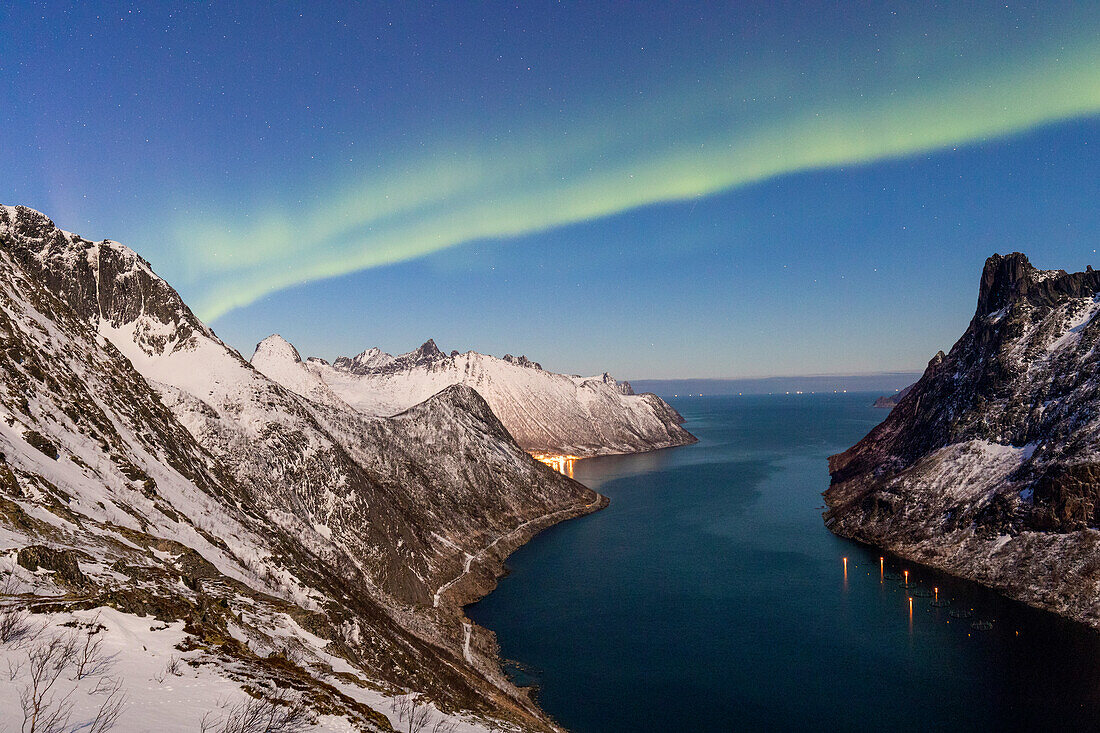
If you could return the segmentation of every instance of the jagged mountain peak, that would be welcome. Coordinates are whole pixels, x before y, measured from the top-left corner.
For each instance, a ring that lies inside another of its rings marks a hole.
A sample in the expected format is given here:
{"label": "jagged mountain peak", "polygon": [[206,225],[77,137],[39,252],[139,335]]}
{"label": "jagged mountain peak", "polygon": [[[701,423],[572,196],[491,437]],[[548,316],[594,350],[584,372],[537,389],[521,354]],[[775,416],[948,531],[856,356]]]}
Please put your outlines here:
{"label": "jagged mountain peak", "polygon": [[570,376],[549,372],[525,356],[506,355],[501,358],[475,352],[445,354],[431,338],[418,348],[395,358],[373,348],[354,358],[340,357],[330,365],[309,358],[300,366],[285,358],[282,365],[252,361],[262,372],[296,392],[317,400],[315,385],[321,384],[348,405],[368,415],[389,416],[400,414],[454,385],[466,385],[476,391],[519,444],[529,451],[584,455],[634,452],[690,443],[696,439],[680,426],[684,419],[656,395],[635,395],[628,382],[619,383],[607,373],[592,377]]}
{"label": "jagged mountain peak", "polygon": [[332,362],[332,366],[337,369],[359,373],[387,367],[394,363],[395,358],[377,347],[371,347],[353,357],[339,356]]}
{"label": "jagged mountain peak", "polygon": [[1028,286],[1036,269],[1023,253],[1016,252],[1006,255],[994,254],[988,258],[984,266],[980,282],[977,310],[977,315],[982,316],[999,310],[1021,295],[1026,295]]}
{"label": "jagged mountain peak", "polygon": [[432,338],[430,338],[416,349],[412,351],[397,357],[397,360],[411,365],[415,365],[427,363],[441,359],[446,356],[438,347]]}
{"label": "jagged mountain peak", "polygon": [[523,355],[516,357],[510,354],[505,354],[502,358],[502,360],[517,366],[539,370],[542,371],[542,366],[537,362],[532,361],[525,355]]}
{"label": "jagged mountain peak", "polygon": [[1064,270],[1041,270],[1034,267],[1023,253],[1015,252],[1004,256],[995,254],[987,259],[981,276],[976,314],[977,318],[987,317],[1020,302],[1048,306],[1065,297],[1082,297],[1096,294],[1100,289],[1100,273],[1089,267],[1084,272],[1068,273]]}
{"label": "jagged mountain peak", "polygon": [[85,321],[95,326],[127,330],[126,338],[130,338],[131,323],[135,342],[147,354],[159,354],[169,349],[191,343],[193,335],[200,334],[216,340],[212,331],[198,319],[174,289],[154,272],[150,263],[128,247],[111,240],[94,242],[60,229],[45,214],[23,206],[0,206],[0,242],[19,264],[65,301]]}

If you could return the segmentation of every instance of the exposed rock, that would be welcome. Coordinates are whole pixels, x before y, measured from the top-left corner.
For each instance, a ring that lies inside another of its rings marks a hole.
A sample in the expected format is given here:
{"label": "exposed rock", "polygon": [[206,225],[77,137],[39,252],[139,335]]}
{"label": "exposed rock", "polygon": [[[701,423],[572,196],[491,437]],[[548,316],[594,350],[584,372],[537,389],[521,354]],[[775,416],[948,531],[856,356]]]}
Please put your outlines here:
{"label": "exposed rock", "polygon": [[[517,357],[512,356],[511,354],[506,354],[501,358],[505,361],[518,366],[542,371],[542,367],[539,363],[531,361],[524,355]],[[457,355],[456,351],[453,355]]]}
{"label": "exposed rock", "polygon": [[1096,540],[1100,519],[1100,365],[1093,356],[1100,340],[1100,272],[1037,271],[1021,253],[990,257],[983,270],[976,312],[966,331],[948,354],[937,353],[920,379],[880,425],[847,452],[830,457],[831,486],[825,495],[829,508],[824,517],[829,529],[998,588],[1014,597],[1100,627],[1100,579],[1094,571],[1100,558]]}
{"label": "exposed rock", "polygon": [[52,571],[54,580],[64,586],[79,589],[90,587],[91,583],[87,576],[79,568],[79,554],[70,549],[57,549],[41,545],[31,545],[20,548],[17,554],[17,561],[20,566],[31,571],[42,569]]}
{"label": "exposed rock", "polygon": [[53,460],[57,460],[59,456],[59,450],[55,444],[39,432],[32,430],[28,430],[23,433],[24,440],[35,448],[40,452]]}

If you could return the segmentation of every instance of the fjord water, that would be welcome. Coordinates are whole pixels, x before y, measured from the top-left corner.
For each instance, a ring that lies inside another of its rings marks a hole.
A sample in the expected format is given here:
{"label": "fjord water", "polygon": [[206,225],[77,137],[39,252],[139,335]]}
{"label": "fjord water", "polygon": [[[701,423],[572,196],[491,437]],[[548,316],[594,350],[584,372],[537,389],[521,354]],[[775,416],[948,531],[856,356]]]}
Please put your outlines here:
{"label": "fjord water", "polygon": [[[929,598],[915,597],[878,572],[880,552],[833,536],[822,526],[820,493],[828,484],[826,457],[853,444],[886,415],[870,407],[874,394],[679,398],[670,400],[700,440],[696,445],[641,455],[581,460],[575,478],[612,498],[607,510],[553,527],[516,552],[507,563],[512,571],[489,596],[466,610],[473,620],[497,633],[503,657],[518,662],[520,682],[537,684],[542,707],[575,733],[758,730],[898,730],[1093,729],[1100,721],[1100,635],[1054,616],[1004,599],[989,590],[886,556],[885,574],[909,569],[910,580],[952,602],[950,608],[932,608]],[[974,609],[973,619],[952,618],[949,609]],[[993,621],[991,631],[971,629],[972,620]]]}

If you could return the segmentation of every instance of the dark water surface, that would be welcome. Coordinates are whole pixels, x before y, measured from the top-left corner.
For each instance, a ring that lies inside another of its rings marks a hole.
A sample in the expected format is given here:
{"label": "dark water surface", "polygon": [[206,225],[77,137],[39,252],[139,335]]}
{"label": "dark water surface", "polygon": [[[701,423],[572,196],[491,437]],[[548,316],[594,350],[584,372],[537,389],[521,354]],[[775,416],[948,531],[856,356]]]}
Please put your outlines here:
{"label": "dark water surface", "polygon": [[[933,609],[930,598],[912,597],[893,580],[879,580],[879,552],[835,537],[822,527],[820,494],[828,485],[826,457],[853,444],[886,414],[868,406],[873,395],[700,397],[673,400],[700,444],[639,456],[590,459],[577,463],[576,478],[612,498],[607,510],[551,528],[515,553],[508,562],[512,572],[488,598],[466,609],[474,621],[497,632],[503,655],[521,663],[520,679],[538,684],[542,707],[575,733],[638,731],[1097,729],[1100,725],[1100,635],[968,583],[886,557],[886,574],[908,569],[920,592],[936,587],[951,607]],[[974,609],[973,619],[951,618],[950,609]],[[993,621],[989,632],[970,628],[973,620]]]}

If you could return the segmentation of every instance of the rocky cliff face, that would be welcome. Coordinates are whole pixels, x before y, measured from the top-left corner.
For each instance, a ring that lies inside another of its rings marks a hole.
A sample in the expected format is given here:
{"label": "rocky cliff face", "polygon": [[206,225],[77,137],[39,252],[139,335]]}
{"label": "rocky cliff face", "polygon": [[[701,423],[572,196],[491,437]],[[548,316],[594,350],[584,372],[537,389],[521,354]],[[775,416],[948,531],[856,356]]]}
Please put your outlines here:
{"label": "rocky cliff face", "polygon": [[1090,268],[1081,274],[1038,270],[1020,253],[989,258],[982,273],[977,309],[969,327],[948,354],[937,353],[920,379],[880,425],[850,450],[830,458],[831,486],[826,493],[826,525],[838,534],[859,539],[992,586],[1014,597],[1100,627],[1100,361],[1095,357],[1100,335],[1100,274]]}
{"label": "rocky cliff face", "polygon": [[[392,417],[368,417],[325,390],[290,389],[260,373],[214,335],[143,259],[115,242],[94,243],[57,229],[47,217],[30,209],[2,207],[0,213],[0,565],[21,591],[20,604],[58,612],[105,606],[170,622],[185,620],[192,658],[259,690],[290,685],[314,708],[368,730],[389,730],[396,717],[383,704],[388,693],[414,691],[470,730],[487,729],[490,719],[510,720],[528,730],[552,728],[528,697],[507,683],[497,666],[492,635],[465,622],[458,602],[478,597],[495,583],[506,554],[546,525],[600,508],[602,497],[537,463],[516,443],[477,392],[460,384],[444,390]],[[299,365],[300,357],[284,341],[279,358]]]}
{"label": "rocky cliff face", "polygon": [[383,416],[398,413],[451,385],[467,385],[481,395],[517,442],[528,451],[583,456],[637,452],[692,443],[696,438],[681,427],[684,418],[654,394],[635,395],[628,382],[618,382],[608,374],[588,378],[550,373],[525,356],[506,355],[500,359],[474,352],[444,354],[431,339],[413,352],[394,357],[374,348],[352,358],[340,357],[330,365],[319,359],[300,360],[295,349],[276,335],[259,344],[251,362],[258,370],[297,393],[325,401],[334,399],[367,415]]}

